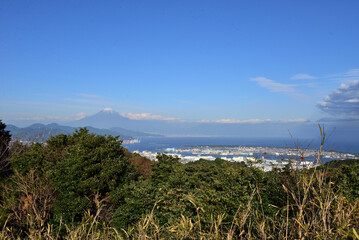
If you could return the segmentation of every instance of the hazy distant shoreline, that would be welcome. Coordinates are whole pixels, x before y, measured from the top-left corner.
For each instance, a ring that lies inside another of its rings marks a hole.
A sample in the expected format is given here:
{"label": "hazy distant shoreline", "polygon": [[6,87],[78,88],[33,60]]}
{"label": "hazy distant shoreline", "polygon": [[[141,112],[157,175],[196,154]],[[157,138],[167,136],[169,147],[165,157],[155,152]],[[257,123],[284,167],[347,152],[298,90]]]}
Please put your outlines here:
{"label": "hazy distant shoreline", "polygon": [[[259,146],[268,147],[295,148],[293,140],[289,138],[270,138],[266,137],[262,138],[256,137],[257,138],[234,137],[141,137],[139,143],[133,144],[125,144],[123,145],[131,151],[137,150],[142,151],[146,150],[151,151],[158,151],[164,148],[176,148],[194,146],[243,146]],[[359,154],[359,143],[349,142],[334,142],[329,140],[323,147],[327,150],[333,150],[339,152],[345,152]],[[300,148],[307,149],[317,149],[319,146],[319,141],[315,139],[294,139]]]}

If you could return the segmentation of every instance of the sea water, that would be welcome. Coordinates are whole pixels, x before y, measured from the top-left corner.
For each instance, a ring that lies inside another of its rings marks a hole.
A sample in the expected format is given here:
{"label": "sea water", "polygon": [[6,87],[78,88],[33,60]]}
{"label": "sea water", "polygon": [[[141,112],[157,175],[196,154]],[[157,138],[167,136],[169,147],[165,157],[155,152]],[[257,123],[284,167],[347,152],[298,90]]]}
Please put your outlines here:
{"label": "sea water", "polygon": [[[320,145],[320,139],[302,139],[280,138],[244,138],[236,137],[238,138],[226,137],[143,137],[139,139],[139,143],[131,144],[125,144],[123,145],[131,151],[137,151],[164,152],[164,149],[169,148],[180,148],[194,146],[252,146],[275,147],[301,149],[319,149]],[[359,152],[359,142],[337,142],[329,140],[325,142],[323,149],[332,151],[353,153],[358,154]]]}

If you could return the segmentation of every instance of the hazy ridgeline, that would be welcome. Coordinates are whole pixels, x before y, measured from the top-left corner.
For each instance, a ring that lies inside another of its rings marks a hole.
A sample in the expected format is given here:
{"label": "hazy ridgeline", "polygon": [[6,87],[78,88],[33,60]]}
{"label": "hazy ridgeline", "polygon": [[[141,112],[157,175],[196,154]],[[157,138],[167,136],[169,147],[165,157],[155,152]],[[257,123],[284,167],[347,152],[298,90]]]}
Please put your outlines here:
{"label": "hazy ridgeline", "polygon": [[[90,134],[87,129],[80,129],[71,135],[61,134],[53,137],[44,144],[34,144],[26,147],[17,142],[10,148],[2,148],[1,162],[6,163],[1,171],[0,200],[0,239],[161,239],[335,239],[351,238],[359,240],[359,161],[337,161],[309,170],[295,170],[291,166],[266,172],[242,163],[233,163],[218,159],[211,161],[202,160],[185,164],[179,163],[178,159],[162,154],[154,162],[135,154],[122,147],[117,137]],[[317,161],[320,161],[320,148]],[[325,133],[321,133],[324,141]]]}

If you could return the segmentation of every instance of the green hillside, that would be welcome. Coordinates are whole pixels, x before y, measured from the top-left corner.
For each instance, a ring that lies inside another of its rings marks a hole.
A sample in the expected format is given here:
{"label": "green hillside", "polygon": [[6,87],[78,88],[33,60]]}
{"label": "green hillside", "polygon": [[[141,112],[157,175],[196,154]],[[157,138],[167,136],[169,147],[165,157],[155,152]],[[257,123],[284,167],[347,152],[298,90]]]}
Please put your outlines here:
{"label": "green hillside", "polygon": [[88,129],[80,128],[70,135],[62,134],[50,137],[46,144],[36,143],[26,147],[19,143],[15,144],[1,161],[7,161],[11,164],[1,176],[0,203],[0,239],[159,239],[328,239],[357,238],[359,224],[359,163],[326,166],[309,170],[277,169],[267,172],[243,164],[229,162],[219,159],[212,161],[202,160],[185,164],[180,163],[178,159],[162,154],[158,155],[157,161],[151,161],[123,148],[117,137],[97,135],[90,133]]}

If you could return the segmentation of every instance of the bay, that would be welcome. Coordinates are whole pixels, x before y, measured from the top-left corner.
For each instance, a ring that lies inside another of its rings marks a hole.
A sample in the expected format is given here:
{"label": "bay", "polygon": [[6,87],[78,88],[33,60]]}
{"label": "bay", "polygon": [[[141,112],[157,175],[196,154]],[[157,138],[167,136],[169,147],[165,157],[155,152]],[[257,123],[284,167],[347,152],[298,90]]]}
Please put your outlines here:
{"label": "bay", "polygon": [[[137,139],[141,142],[133,144],[125,144],[123,145],[131,151],[139,150],[137,151],[163,152],[167,148],[179,148],[191,146],[257,146],[276,147],[289,148],[312,149],[319,149],[320,145],[320,138],[315,139],[277,138],[252,138],[230,137],[143,137]],[[335,141],[329,138],[324,145],[324,150],[353,153],[359,153],[359,142],[353,142]]]}

